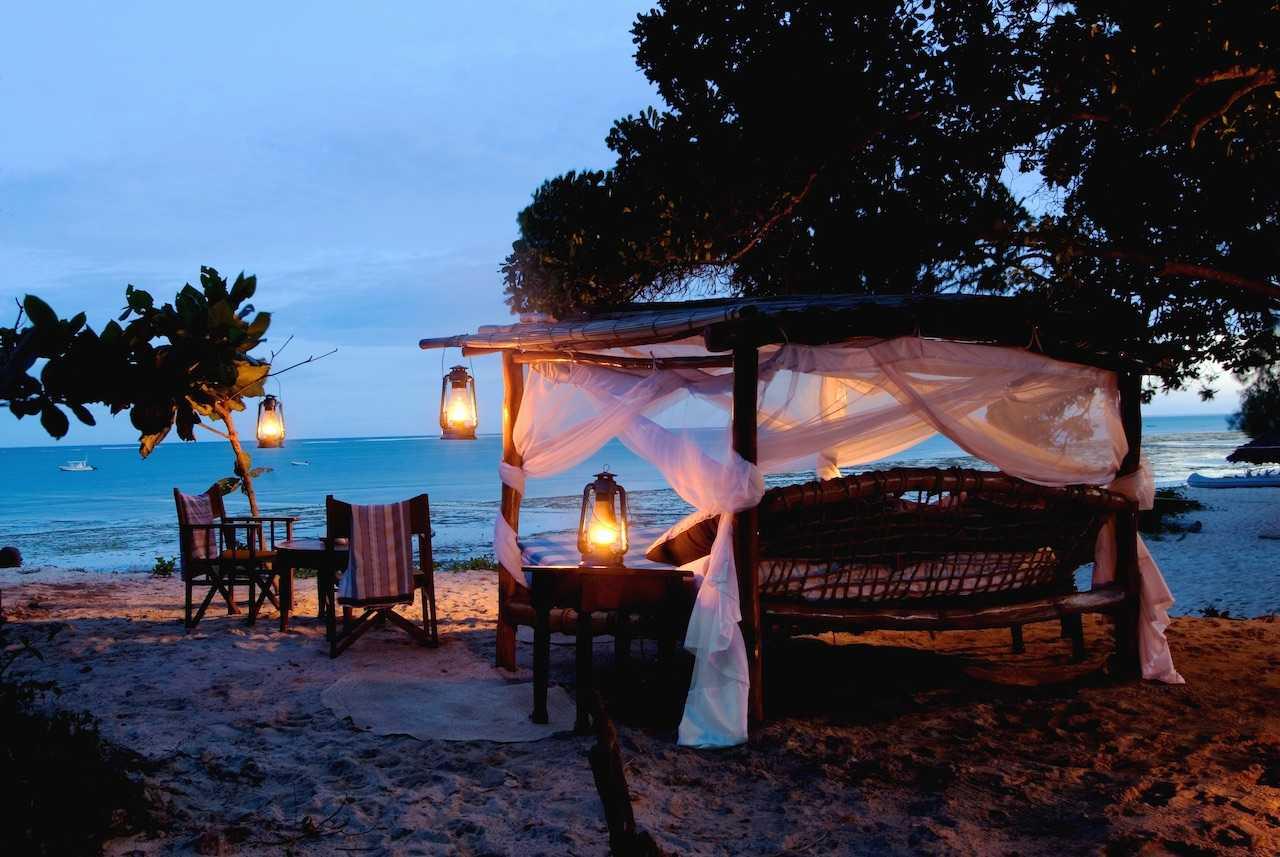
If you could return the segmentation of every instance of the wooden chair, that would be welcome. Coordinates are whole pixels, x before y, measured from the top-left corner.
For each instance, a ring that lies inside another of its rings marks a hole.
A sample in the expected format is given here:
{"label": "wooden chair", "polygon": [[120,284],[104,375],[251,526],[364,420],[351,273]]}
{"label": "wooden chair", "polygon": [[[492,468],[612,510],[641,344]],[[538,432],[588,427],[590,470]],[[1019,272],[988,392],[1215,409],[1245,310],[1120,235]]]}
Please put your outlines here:
{"label": "wooden chair", "polygon": [[[327,615],[330,657],[335,658],[373,627],[388,622],[396,625],[422,644],[433,647],[439,642],[434,582],[429,504],[428,495],[422,494],[410,499],[410,530],[417,547],[417,568],[414,574],[414,589],[421,590],[423,621],[421,628],[394,610],[395,604],[342,602],[343,616],[341,629],[337,628],[336,610],[330,610]],[[337,500],[330,494],[326,499],[326,545],[334,545],[338,539],[352,540],[352,504]],[[353,620],[354,607],[363,607],[363,613]]]}
{"label": "wooden chair", "polygon": [[[214,489],[199,495],[186,495],[175,487],[174,494],[179,526],[180,560],[185,589],[184,625],[188,631],[197,626],[216,595],[221,595],[227,605],[229,615],[239,613],[235,600],[236,586],[248,586],[249,624],[254,624],[264,602],[270,601],[279,611],[279,588],[272,566],[277,538],[277,524],[284,525],[286,540],[292,537],[292,527],[296,518],[276,516],[227,516],[221,493]],[[198,587],[208,587],[199,605],[195,608],[194,591]]]}

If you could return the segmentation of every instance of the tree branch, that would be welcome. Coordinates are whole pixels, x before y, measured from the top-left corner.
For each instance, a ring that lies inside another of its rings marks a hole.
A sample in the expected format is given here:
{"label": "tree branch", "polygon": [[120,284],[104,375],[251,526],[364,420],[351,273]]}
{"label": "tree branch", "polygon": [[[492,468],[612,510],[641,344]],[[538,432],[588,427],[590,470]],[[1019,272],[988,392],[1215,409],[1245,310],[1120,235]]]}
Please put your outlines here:
{"label": "tree branch", "polygon": [[1255,75],[1248,83],[1235,91],[1219,109],[1203,117],[1194,124],[1190,137],[1189,148],[1194,148],[1199,134],[1209,122],[1222,117],[1243,97],[1256,89],[1275,83],[1276,79],[1276,72],[1272,70]]}
{"label": "tree branch", "polygon": [[771,217],[758,229],[748,243],[732,256],[725,260],[724,264],[730,265],[735,264],[754,248],[782,219],[790,215],[795,209],[807,196],[816,182],[819,171],[815,170],[810,173],[804,186],[800,191],[792,195],[786,206]]}
{"label": "tree branch", "polygon": [[225,433],[203,422],[194,423],[194,427],[202,429],[225,439],[229,439],[229,436]]}
{"label": "tree branch", "polygon": [[337,352],[338,348],[335,347],[328,352],[320,355],[312,355],[305,359],[278,371],[274,372],[270,372],[264,377],[274,377],[298,367],[324,358]]}
{"label": "tree branch", "polygon": [[1181,112],[1187,103],[1193,96],[1206,87],[1214,83],[1255,77],[1267,71],[1274,76],[1274,70],[1265,70],[1261,67],[1255,66],[1246,67],[1234,66],[1227,69],[1214,72],[1196,79],[1191,89],[1180,97],[1161,122],[1160,127],[1167,125]]}
{"label": "tree branch", "polygon": [[1049,250],[1058,256],[1082,256],[1128,262],[1152,268],[1156,276],[1209,280],[1260,296],[1275,302],[1280,302],[1280,284],[1253,278],[1198,263],[1166,259],[1149,251],[1068,242],[1058,245],[1037,235],[1024,233],[988,234],[978,236],[993,243],[1010,242],[1025,247]]}

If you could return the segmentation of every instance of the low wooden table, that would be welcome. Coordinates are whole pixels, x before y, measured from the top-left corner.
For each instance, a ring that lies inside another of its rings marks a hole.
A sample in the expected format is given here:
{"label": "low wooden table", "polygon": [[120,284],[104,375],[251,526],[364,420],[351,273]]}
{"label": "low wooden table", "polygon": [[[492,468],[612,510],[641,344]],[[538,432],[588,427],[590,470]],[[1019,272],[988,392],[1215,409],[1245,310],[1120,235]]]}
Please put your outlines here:
{"label": "low wooden table", "polygon": [[276,544],[273,570],[279,574],[280,588],[280,631],[287,631],[293,604],[294,571],[298,568],[316,569],[317,575],[318,601],[318,618],[325,619],[334,609],[334,585],[337,576],[348,564],[348,550],[346,544],[341,542],[332,551],[327,545],[327,540],[319,538],[296,538]]}
{"label": "low wooden table", "polygon": [[622,663],[629,652],[631,639],[625,626],[631,613],[652,614],[667,644],[676,644],[692,607],[693,573],[676,569],[564,566],[527,566],[522,570],[531,576],[531,598],[535,614],[533,723],[548,723],[547,703],[550,649],[550,612],[556,608],[573,608],[577,614],[576,655],[577,707],[575,732],[589,732],[592,685],[592,613],[597,612],[614,613],[615,655]]}

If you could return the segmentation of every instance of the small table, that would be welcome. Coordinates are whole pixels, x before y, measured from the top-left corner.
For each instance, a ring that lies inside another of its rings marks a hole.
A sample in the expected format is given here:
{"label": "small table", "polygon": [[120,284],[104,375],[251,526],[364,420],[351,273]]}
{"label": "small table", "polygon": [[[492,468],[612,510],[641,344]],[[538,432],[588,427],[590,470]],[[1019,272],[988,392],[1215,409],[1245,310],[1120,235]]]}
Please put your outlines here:
{"label": "small table", "polygon": [[592,684],[592,612],[614,612],[615,656],[623,662],[631,646],[626,624],[630,612],[654,614],[667,643],[676,642],[692,605],[693,573],[676,569],[564,566],[527,566],[522,570],[531,576],[531,598],[535,613],[534,667],[534,709],[530,719],[543,725],[549,721],[547,710],[550,646],[550,613],[553,608],[574,608],[577,614],[576,657],[577,704],[575,730],[580,733],[589,731]]}
{"label": "small table", "polygon": [[348,547],[344,541],[339,541],[332,550],[325,539],[315,538],[297,538],[275,544],[274,570],[279,574],[280,586],[280,631],[288,631],[293,599],[294,570],[298,568],[316,569],[319,606],[318,617],[322,620],[334,610],[334,584],[338,573],[345,568],[348,562]]}

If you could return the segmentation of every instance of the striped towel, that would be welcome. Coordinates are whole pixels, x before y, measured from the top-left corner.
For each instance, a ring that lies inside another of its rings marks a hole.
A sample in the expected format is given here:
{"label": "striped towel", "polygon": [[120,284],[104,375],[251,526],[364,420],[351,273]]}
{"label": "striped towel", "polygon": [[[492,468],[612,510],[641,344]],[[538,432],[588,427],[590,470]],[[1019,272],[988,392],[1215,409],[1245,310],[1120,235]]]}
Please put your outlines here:
{"label": "striped towel", "polygon": [[410,520],[410,504],[406,502],[380,505],[352,505],[352,534],[349,552],[349,565],[339,584],[338,598],[340,603],[362,606],[385,604],[412,603],[414,595],[414,578]]}
{"label": "striped towel", "polygon": [[[192,525],[206,525],[214,523],[211,499],[208,494],[194,495],[179,493],[179,498],[186,523]],[[191,559],[211,559],[217,555],[216,532],[212,528],[191,529]]]}

